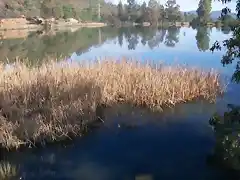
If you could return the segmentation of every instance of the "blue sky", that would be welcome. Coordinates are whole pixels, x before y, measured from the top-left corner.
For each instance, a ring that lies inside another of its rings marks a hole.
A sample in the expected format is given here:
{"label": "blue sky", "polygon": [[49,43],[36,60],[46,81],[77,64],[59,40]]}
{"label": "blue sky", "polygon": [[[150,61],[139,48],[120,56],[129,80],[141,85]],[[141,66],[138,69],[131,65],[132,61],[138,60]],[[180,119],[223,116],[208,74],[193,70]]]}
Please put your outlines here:
{"label": "blue sky", "polygon": [[[180,5],[181,9],[181,11],[187,11],[196,10],[198,5],[199,0],[176,0],[179,5]],[[224,7],[226,7],[226,5],[221,4],[223,3],[216,1],[218,0],[213,0],[212,9],[213,11],[217,10],[221,10]],[[235,12],[236,2],[237,1],[230,3],[227,4],[227,5],[230,8]],[[116,4],[120,1],[118,0],[106,0],[112,2]],[[162,4],[165,4],[166,0],[160,0],[161,5]],[[144,0],[135,0],[138,2],[143,2]],[[127,2],[127,0],[122,0],[122,2]],[[145,3],[146,2],[150,1],[149,0],[145,0]]]}

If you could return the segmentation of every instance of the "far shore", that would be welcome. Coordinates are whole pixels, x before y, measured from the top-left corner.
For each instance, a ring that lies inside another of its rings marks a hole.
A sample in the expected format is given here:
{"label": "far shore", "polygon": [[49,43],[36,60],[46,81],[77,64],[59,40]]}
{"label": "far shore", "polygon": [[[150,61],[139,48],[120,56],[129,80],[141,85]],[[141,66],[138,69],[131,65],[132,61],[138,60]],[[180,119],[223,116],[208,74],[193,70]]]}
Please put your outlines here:
{"label": "far shore", "polygon": [[68,20],[64,20],[46,19],[41,19],[43,18],[35,19],[36,20],[41,20],[41,23],[36,23],[26,19],[27,18],[24,17],[20,18],[16,18],[0,19],[0,31],[3,30],[27,30],[25,29],[35,30],[42,29],[46,24],[46,23],[52,27],[50,28],[67,27],[87,27],[94,28],[107,26],[107,24],[106,23],[98,22],[82,22],[71,18]]}

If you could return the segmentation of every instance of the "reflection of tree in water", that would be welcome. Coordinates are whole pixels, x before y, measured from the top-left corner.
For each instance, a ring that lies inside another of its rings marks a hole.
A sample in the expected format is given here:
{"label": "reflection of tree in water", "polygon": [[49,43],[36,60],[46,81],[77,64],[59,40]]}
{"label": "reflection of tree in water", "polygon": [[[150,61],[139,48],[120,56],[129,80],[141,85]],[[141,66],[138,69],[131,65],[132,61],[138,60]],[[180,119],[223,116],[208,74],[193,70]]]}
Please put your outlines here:
{"label": "reflection of tree in water", "polygon": [[150,40],[148,42],[149,47],[152,49],[158,46],[159,46],[159,44],[163,42],[167,31],[165,30],[167,29],[162,29],[158,31],[154,37]]}
{"label": "reflection of tree in water", "polygon": [[223,26],[222,28],[221,26],[221,31],[225,34],[229,34],[231,31],[231,27],[227,26]]}
{"label": "reflection of tree in water", "polygon": [[240,143],[239,136],[240,130],[239,132],[240,123],[239,118],[240,120],[240,107],[235,105],[228,105],[229,111],[225,112],[223,116],[217,115],[213,116],[210,120],[209,122],[212,127],[213,127],[216,140],[216,143],[214,149],[213,154],[210,155],[208,160],[214,165],[219,166],[221,166],[225,168],[233,170],[232,173],[234,173],[234,171],[238,174],[238,178],[233,178],[235,179],[239,179],[240,161]]}
{"label": "reflection of tree in water", "polygon": [[143,28],[145,29],[141,30],[140,35],[142,39],[141,38],[141,43],[145,46],[149,40],[150,40],[156,35],[157,29],[153,28],[147,28],[149,29]]}
{"label": "reflection of tree in water", "polygon": [[128,45],[128,49],[131,50],[135,50],[138,43],[138,35],[134,34],[136,35],[130,35],[132,36],[128,39],[127,40],[129,44]]}
{"label": "reflection of tree in water", "polygon": [[[99,44],[99,32],[98,28],[94,28],[90,29],[86,28],[82,28],[74,32],[67,31],[63,32],[56,32],[50,35],[48,34],[43,34],[33,33],[29,35],[26,39],[22,38],[18,39],[10,39],[2,40],[3,42],[0,47],[1,60],[8,59],[8,62],[14,62],[16,57],[24,60],[28,59],[28,63],[34,64],[39,63],[44,60],[48,57],[52,59],[57,59],[68,56],[75,52],[79,55],[80,54],[87,51],[90,47],[94,45]],[[101,39],[101,43],[102,43],[109,38],[116,36],[117,32],[107,27],[108,28],[102,28]]]}
{"label": "reflection of tree in water", "polygon": [[128,28],[124,31],[125,33],[124,34],[125,38],[128,43],[128,49],[131,50],[135,50],[138,43],[139,43],[138,38],[139,38],[138,33],[139,32],[138,29],[134,28]]}
{"label": "reflection of tree in water", "polygon": [[1,160],[0,163],[0,179],[3,180],[20,179],[16,177],[19,177],[18,167],[15,166],[17,165],[12,164],[7,161]]}
{"label": "reflection of tree in water", "polygon": [[78,49],[77,49],[75,53],[76,53],[77,56],[79,56],[83,54],[84,53],[88,52],[89,50],[89,48],[85,49],[87,48],[80,48]]}
{"label": "reflection of tree in water", "polygon": [[168,29],[167,34],[165,40],[165,42],[164,42],[166,46],[171,47],[175,47],[176,43],[180,42],[179,41],[179,38],[180,28],[175,27],[171,27],[169,28]]}
{"label": "reflection of tree in water", "polygon": [[120,28],[118,34],[118,40],[119,46],[121,46],[122,48],[123,42],[124,29]]}
{"label": "reflection of tree in water", "polygon": [[[123,39],[122,34],[124,34],[124,36],[128,44],[128,49],[130,50],[134,50],[139,42],[139,37],[141,38],[141,42],[144,47],[147,43],[151,50],[152,49],[159,46],[159,44],[164,42],[165,39],[165,45],[172,47],[174,47],[176,43],[180,42],[179,41],[179,37],[178,36],[180,32],[180,28],[172,28],[174,27],[167,29],[147,28],[123,28],[119,31],[118,40],[120,46],[121,46]],[[167,33],[167,37],[166,35]]]}
{"label": "reflection of tree in water", "polygon": [[141,34],[141,42],[143,46],[145,46],[147,42],[147,32],[146,34],[145,32]]}
{"label": "reflection of tree in water", "polygon": [[196,37],[197,45],[197,46],[200,51],[204,51],[204,52],[208,50],[209,50],[210,46],[209,48],[210,36],[209,38],[210,34],[208,27],[198,27],[197,29],[197,33],[195,37]]}

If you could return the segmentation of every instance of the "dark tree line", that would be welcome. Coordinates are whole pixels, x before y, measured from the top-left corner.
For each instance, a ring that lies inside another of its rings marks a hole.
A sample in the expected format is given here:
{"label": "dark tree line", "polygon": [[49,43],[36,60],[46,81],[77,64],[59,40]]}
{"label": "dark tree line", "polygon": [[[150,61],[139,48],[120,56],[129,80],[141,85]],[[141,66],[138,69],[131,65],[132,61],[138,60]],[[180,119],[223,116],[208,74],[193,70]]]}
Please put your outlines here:
{"label": "dark tree line", "polygon": [[150,0],[147,5],[144,1],[141,5],[135,2],[137,1],[133,0],[127,0],[127,4],[123,5],[121,1],[119,2],[118,6],[118,10],[117,17],[120,21],[121,22],[134,22],[138,23],[149,22],[153,25],[158,25],[159,23],[163,23],[164,21],[173,22],[182,21],[184,17],[180,11],[180,7],[176,2],[176,0],[168,0],[165,5],[159,4],[160,3],[156,0]]}

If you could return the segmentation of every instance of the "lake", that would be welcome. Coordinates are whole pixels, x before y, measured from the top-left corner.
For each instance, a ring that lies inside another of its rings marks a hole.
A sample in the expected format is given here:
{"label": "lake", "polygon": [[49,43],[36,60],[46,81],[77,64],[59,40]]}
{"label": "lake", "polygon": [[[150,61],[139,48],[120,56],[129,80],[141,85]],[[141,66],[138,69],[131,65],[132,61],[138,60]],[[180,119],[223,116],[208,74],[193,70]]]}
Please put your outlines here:
{"label": "lake", "polygon": [[69,142],[38,149],[29,149],[17,152],[2,152],[2,162],[7,162],[18,169],[18,179],[52,179],[66,180],[70,179],[93,180],[158,180],[162,179],[177,180],[181,179],[214,180],[237,179],[239,175],[211,162],[210,157],[213,152],[215,140],[213,131],[209,125],[209,119],[216,112],[222,113],[227,110],[227,104],[239,104],[240,94],[240,85],[229,81],[235,69],[235,63],[224,68],[220,62],[225,50],[212,53],[208,50],[216,40],[223,40],[231,37],[231,31],[227,29],[221,29],[201,27],[197,29],[187,28],[154,29],[146,28],[128,28],[116,29],[109,27],[97,29],[83,29],[61,32],[33,32],[22,38],[10,38],[1,40],[0,49],[0,54],[2,61],[12,63],[18,59],[34,65],[53,58],[66,61],[77,61],[101,59],[112,57],[117,58],[125,57],[139,59],[143,61],[150,61],[154,63],[163,62],[167,64],[182,64],[207,69],[213,68],[219,71],[224,81],[228,81],[227,90],[223,97],[219,97],[215,103],[200,101],[183,104],[171,109],[167,109],[162,113],[151,112],[145,109],[133,107],[125,104],[104,109],[104,124],[82,138]]}

